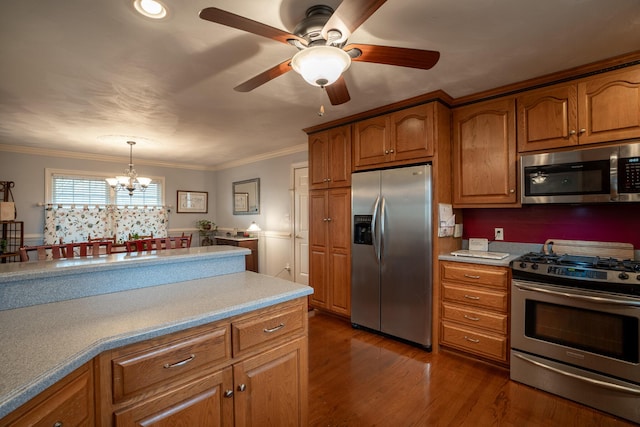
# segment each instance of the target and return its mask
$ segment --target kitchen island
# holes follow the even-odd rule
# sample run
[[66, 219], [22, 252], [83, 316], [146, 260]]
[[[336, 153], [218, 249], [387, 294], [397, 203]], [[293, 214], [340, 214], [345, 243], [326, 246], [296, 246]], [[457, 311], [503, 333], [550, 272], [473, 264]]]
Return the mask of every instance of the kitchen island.
[[[158, 345], [154, 340], [166, 341], [168, 337], [208, 325], [227, 330], [226, 346], [231, 346], [231, 329], [250, 321], [252, 312], [266, 319], [273, 318], [278, 329], [273, 334], [277, 346], [284, 347], [289, 340], [298, 340], [303, 360], [298, 367], [305, 371], [295, 377], [306, 380], [306, 316], [302, 319], [307, 296], [313, 292], [310, 287], [250, 272], [238, 271], [227, 272], [224, 267], [221, 274], [208, 277], [151, 285], [153, 277], [142, 283], [141, 287], [105, 293], [105, 289], [96, 289], [93, 295], [35, 304], [0, 311], [0, 335], [2, 363], [0, 367], [0, 419], [83, 365], [94, 362], [98, 373], [100, 356], [128, 346], [149, 342], [152, 347]], [[103, 261], [89, 260], [84, 264], [80, 261], [52, 261], [43, 265], [23, 267], [22, 279], [32, 278], [35, 286], [43, 286], [47, 279], [42, 270], [50, 269], [53, 275], [66, 268], [67, 280], [72, 281], [74, 275], [69, 272], [75, 269], [80, 276], [87, 275], [87, 269], [96, 268], [96, 273], [109, 275], [113, 284], [125, 281], [130, 268], [120, 269], [126, 260], [119, 260], [119, 254]], [[199, 259], [201, 263], [223, 258], [234, 264], [234, 257], [243, 261], [247, 250], [228, 248], [221, 251], [212, 247], [195, 250], [176, 250], [175, 257], [188, 265], [187, 260]], [[222, 369], [243, 360], [243, 356], [256, 356], [267, 347], [258, 345], [244, 352], [234, 349], [224, 353], [229, 357], [208, 366]], [[172, 264], [170, 255], [162, 253], [135, 258], [139, 268], [155, 265], [161, 268], [158, 259], [165, 258], [164, 263]], [[0, 272], [0, 288], [18, 281], [14, 272]], [[280, 306], [288, 313], [287, 321], [295, 318], [294, 332], [287, 331], [289, 326], [279, 314]], [[111, 402], [101, 402], [100, 393], [96, 391], [97, 413], [111, 407]], [[95, 380], [97, 390], [109, 390], [109, 384], [100, 384], [105, 379], [98, 376]], [[173, 270], [179, 268], [179, 263], [173, 262]], [[116, 267], [108, 269], [105, 263]], [[145, 390], [148, 397], [153, 391]], [[133, 399], [137, 406], [141, 401]]]

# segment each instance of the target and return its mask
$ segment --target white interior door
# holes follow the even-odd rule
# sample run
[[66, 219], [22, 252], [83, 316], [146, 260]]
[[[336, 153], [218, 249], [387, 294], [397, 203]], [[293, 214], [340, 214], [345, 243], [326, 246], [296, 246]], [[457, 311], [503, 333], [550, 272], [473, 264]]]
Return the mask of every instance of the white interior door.
[[308, 285], [309, 271], [309, 215], [308, 208], [309, 186], [309, 172], [308, 167], [294, 168], [294, 281], [303, 284]]

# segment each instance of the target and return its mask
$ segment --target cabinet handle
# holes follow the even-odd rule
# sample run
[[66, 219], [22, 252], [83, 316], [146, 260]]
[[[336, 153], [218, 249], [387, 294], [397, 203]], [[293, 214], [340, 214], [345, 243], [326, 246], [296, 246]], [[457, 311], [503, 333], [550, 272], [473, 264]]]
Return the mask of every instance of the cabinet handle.
[[53, 425], [53, 427], [63, 427], [63, 422], [61, 421], [56, 421]]
[[331, 178], [327, 178], [326, 180], [327, 182], [331, 182]]
[[586, 129], [585, 128], [581, 128], [579, 131], [581, 135], [582, 134], [586, 132]]
[[394, 150], [392, 149], [388, 151], [391, 153], [394, 153]]
[[571, 136], [576, 134], [576, 130], [575, 129], [571, 129], [573, 130], [570, 130], [568, 135], [567, 138], [569, 138]]
[[168, 363], [164, 365], [164, 368], [167, 369], [178, 367], [185, 365], [190, 362], [194, 360], [196, 356], [192, 353], [189, 357], [181, 361], [171, 364]]
[[474, 343], [478, 343], [481, 341], [478, 339], [474, 339], [467, 336], [464, 336], [464, 339], [470, 342]]
[[510, 188], [509, 193], [513, 194], [511, 193], [515, 193], [515, 189], [511, 189]]
[[246, 390], [246, 386], [243, 382], [243, 384], [238, 385], [237, 390], [241, 392], [244, 392]]
[[464, 298], [472, 300], [480, 300], [480, 297], [476, 296], [469, 295], [465, 294], [464, 297]]
[[281, 329], [285, 327], [285, 323], [281, 323], [277, 326], [272, 328], [266, 328], [262, 330], [266, 333], [272, 333]]
[[464, 277], [472, 279], [478, 279], [481, 277], [478, 275], [472, 275], [464, 274]]
[[464, 318], [472, 321], [479, 321], [480, 319], [480, 318], [467, 315], [466, 313], [464, 316]]
[[385, 154], [389, 154], [389, 150], [385, 150]]
[[224, 397], [226, 398], [230, 398], [232, 397], [234, 393], [233, 390], [226, 390], [224, 393]]
[[327, 218], [327, 220], [326, 218], [327, 222], [331, 222], [332, 220], [332, 218]]

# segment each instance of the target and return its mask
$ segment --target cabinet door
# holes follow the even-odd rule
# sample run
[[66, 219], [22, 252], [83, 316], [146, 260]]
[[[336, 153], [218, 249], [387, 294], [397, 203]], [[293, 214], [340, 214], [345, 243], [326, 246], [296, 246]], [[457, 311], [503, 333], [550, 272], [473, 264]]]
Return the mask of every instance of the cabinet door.
[[314, 288], [314, 292], [309, 298], [312, 305], [324, 308], [327, 306], [328, 297], [326, 272], [327, 268], [328, 240], [328, 192], [325, 190], [311, 190], [309, 198], [310, 228], [309, 238], [310, 242], [310, 270], [309, 285]]
[[598, 78], [588, 79], [578, 84], [579, 144], [587, 144], [619, 140], [640, 137], [640, 66], [632, 69], [608, 74]]
[[574, 145], [578, 145], [577, 124], [577, 88], [575, 84], [571, 84], [527, 92], [517, 98], [518, 130], [518, 148], [520, 152], [549, 149]]
[[433, 156], [435, 139], [434, 134], [434, 104], [431, 103], [411, 108], [393, 113], [390, 118], [391, 130], [392, 151], [391, 156], [394, 161], [413, 160], [418, 160]]
[[391, 147], [391, 138], [389, 124], [389, 116], [380, 116], [359, 122], [354, 125], [353, 145], [354, 163], [355, 168], [363, 166], [375, 165], [384, 163], [387, 159], [388, 153]]
[[328, 170], [329, 136], [328, 132], [320, 132], [309, 136], [309, 172], [311, 189], [325, 188], [329, 185], [327, 180], [329, 175]]
[[328, 180], [329, 187], [347, 187], [351, 185], [351, 126], [343, 126], [329, 130], [328, 141], [329, 148], [328, 153]]
[[235, 425], [251, 427], [291, 427], [306, 426], [308, 417], [307, 378], [308, 363], [307, 358], [307, 341], [304, 337], [283, 346], [238, 363], [233, 366], [233, 374], [235, 382], [234, 402], [235, 406]]
[[230, 427], [234, 425], [233, 414], [233, 373], [231, 367], [229, 367], [193, 382], [184, 385], [170, 392], [161, 395], [114, 413], [115, 427], [170, 427], [179, 426], [202, 427]]
[[507, 98], [470, 105], [453, 110], [453, 139], [454, 205], [461, 207], [498, 204], [513, 204], [517, 203], [516, 184], [516, 149], [515, 126], [515, 98]]
[[349, 188], [331, 190], [329, 194], [329, 227], [329, 255], [327, 276], [331, 287], [329, 298], [329, 310], [350, 317], [350, 297], [351, 293], [350, 284], [351, 266], [350, 262], [351, 234], [351, 221], [350, 217], [351, 207], [351, 193]]

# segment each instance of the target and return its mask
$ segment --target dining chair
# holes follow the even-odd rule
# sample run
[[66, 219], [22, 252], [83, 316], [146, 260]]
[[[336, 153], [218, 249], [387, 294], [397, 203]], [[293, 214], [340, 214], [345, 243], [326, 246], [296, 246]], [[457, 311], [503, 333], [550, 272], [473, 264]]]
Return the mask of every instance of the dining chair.
[[20, 262], [27, 262], [32, 260], [30, 254], [35, 253], [35, 260], [39, 261], [44, 260], [69, 259], [91, 257], [96, 257], [102, 254], [110, 254], [112, 250], [112, 243], [109, 241], [105, 242], [80, 242], [60, 244], [27, 246], [19, 248]]

